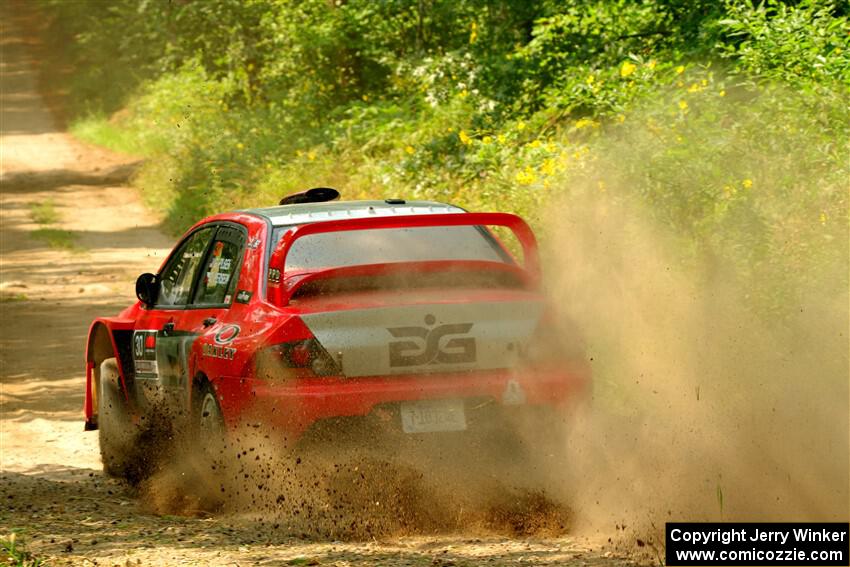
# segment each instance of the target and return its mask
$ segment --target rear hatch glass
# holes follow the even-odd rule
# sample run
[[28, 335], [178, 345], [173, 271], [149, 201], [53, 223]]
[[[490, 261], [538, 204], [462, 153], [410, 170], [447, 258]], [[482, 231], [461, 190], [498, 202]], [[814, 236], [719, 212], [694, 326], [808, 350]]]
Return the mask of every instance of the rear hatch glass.
[[[427, 227], [371, 229], [341, 232], [319, 233], [296, 240], [286, 258], [285, 272], [312, 271], [325, 268], [334, 268], [373, 264], [449, 260], [470, 260], [514, 263], [510, 257], [484, 228], [473, 226], [448, 226], [444, 227]], [[291, 226], [275, 227], [274, 240], [276, 246]]]

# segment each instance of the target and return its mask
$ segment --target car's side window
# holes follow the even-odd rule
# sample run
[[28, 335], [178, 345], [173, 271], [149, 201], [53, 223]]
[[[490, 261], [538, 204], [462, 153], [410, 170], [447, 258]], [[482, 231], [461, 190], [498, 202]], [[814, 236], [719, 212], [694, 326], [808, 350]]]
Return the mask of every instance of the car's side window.
[[214, 240], [197, 288], [194, 295], [193, 304], [200, 305], [222, 305], [231, 303], [231, 295], [238, 273], [240, 253], [244, 239], [241, 231], [235, 228], [224, 226], [219, 228]]
[[160, 275], [160, 288], [157, 305], [165, 307], [170, 306], [182, 306], [187, 304], [190, 297], [193, 281], [204, 256], [206, 249], [213, 232], [213, 228], [202, 228], [189, 237], [171, 258]]

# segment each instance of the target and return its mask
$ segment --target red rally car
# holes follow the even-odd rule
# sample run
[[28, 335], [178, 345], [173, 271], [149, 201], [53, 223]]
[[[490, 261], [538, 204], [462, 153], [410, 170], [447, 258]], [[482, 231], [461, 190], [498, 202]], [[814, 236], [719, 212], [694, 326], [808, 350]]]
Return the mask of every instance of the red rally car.
[[[182, 238], [156, 274], [142, 274], [135, 285], [139, 301], [116, 316], [95, 319], [89, 331], [86, 353], [85, 429], [98, 429], [105, 471], [122, 475], [138, 423], [153, 412], [176, 407], [200, 436], [222, 435], [239, 425], [260, 423], [284, 432], [291, 441], [324, 424], [339, 419], [368, 420], [377, 413], [403, 436], [464, 434], [512, 412], [540, 412], [563, 409], [587, 391], [589, 373], [578, 338], [557, 333], [543, 293], [535, 235], [521, 217], [500, 213], [470, 213], [449, 204], [391, 199], [384, 201], [335, 201], [339, 194], [333, 189], [317, 188], [282, 199], [280, 206], [219, 214], [198, 222]], [[516, 246], [510, 247], [504, 237], [511, 232]]]

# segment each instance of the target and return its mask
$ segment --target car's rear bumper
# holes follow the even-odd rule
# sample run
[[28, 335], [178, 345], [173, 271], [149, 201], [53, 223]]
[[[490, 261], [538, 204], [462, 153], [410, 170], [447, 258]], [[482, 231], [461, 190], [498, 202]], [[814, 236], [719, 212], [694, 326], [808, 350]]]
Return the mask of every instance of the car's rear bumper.
[[229, 426], [235, 426], [241, 423], [262, 424], [282, 429], [292, 436], [299, 436], [315, 423], [323, 419], [370, 415], [377, 408], [405, 401], [433, 399], [461, 399], [482, 401], [500, 406], [548, 406], [554, 408], [564, 408], [584, 398], [589, 388], [588, 372], [580, 370], [567, 371], [552, 370], [521, 373], [514, 371], [499, 371], [358, 378], [302, 378], [279, 382], [262, 379], [222, 379], [216, 385], [223, 414]]

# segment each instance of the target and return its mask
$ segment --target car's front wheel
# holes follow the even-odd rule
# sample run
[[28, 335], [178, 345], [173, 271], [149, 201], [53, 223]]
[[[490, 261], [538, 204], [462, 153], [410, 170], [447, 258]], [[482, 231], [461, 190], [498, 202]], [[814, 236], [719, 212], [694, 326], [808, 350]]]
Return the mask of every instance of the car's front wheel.
[[97, 408], [100, 454], [105, 473], [111, 476], [126, 477], [129, 473], [133, 458], [136, 434], [121, 388], [120, 376], [117, 360], [112, 357], [103, 361], [97, 369]]

